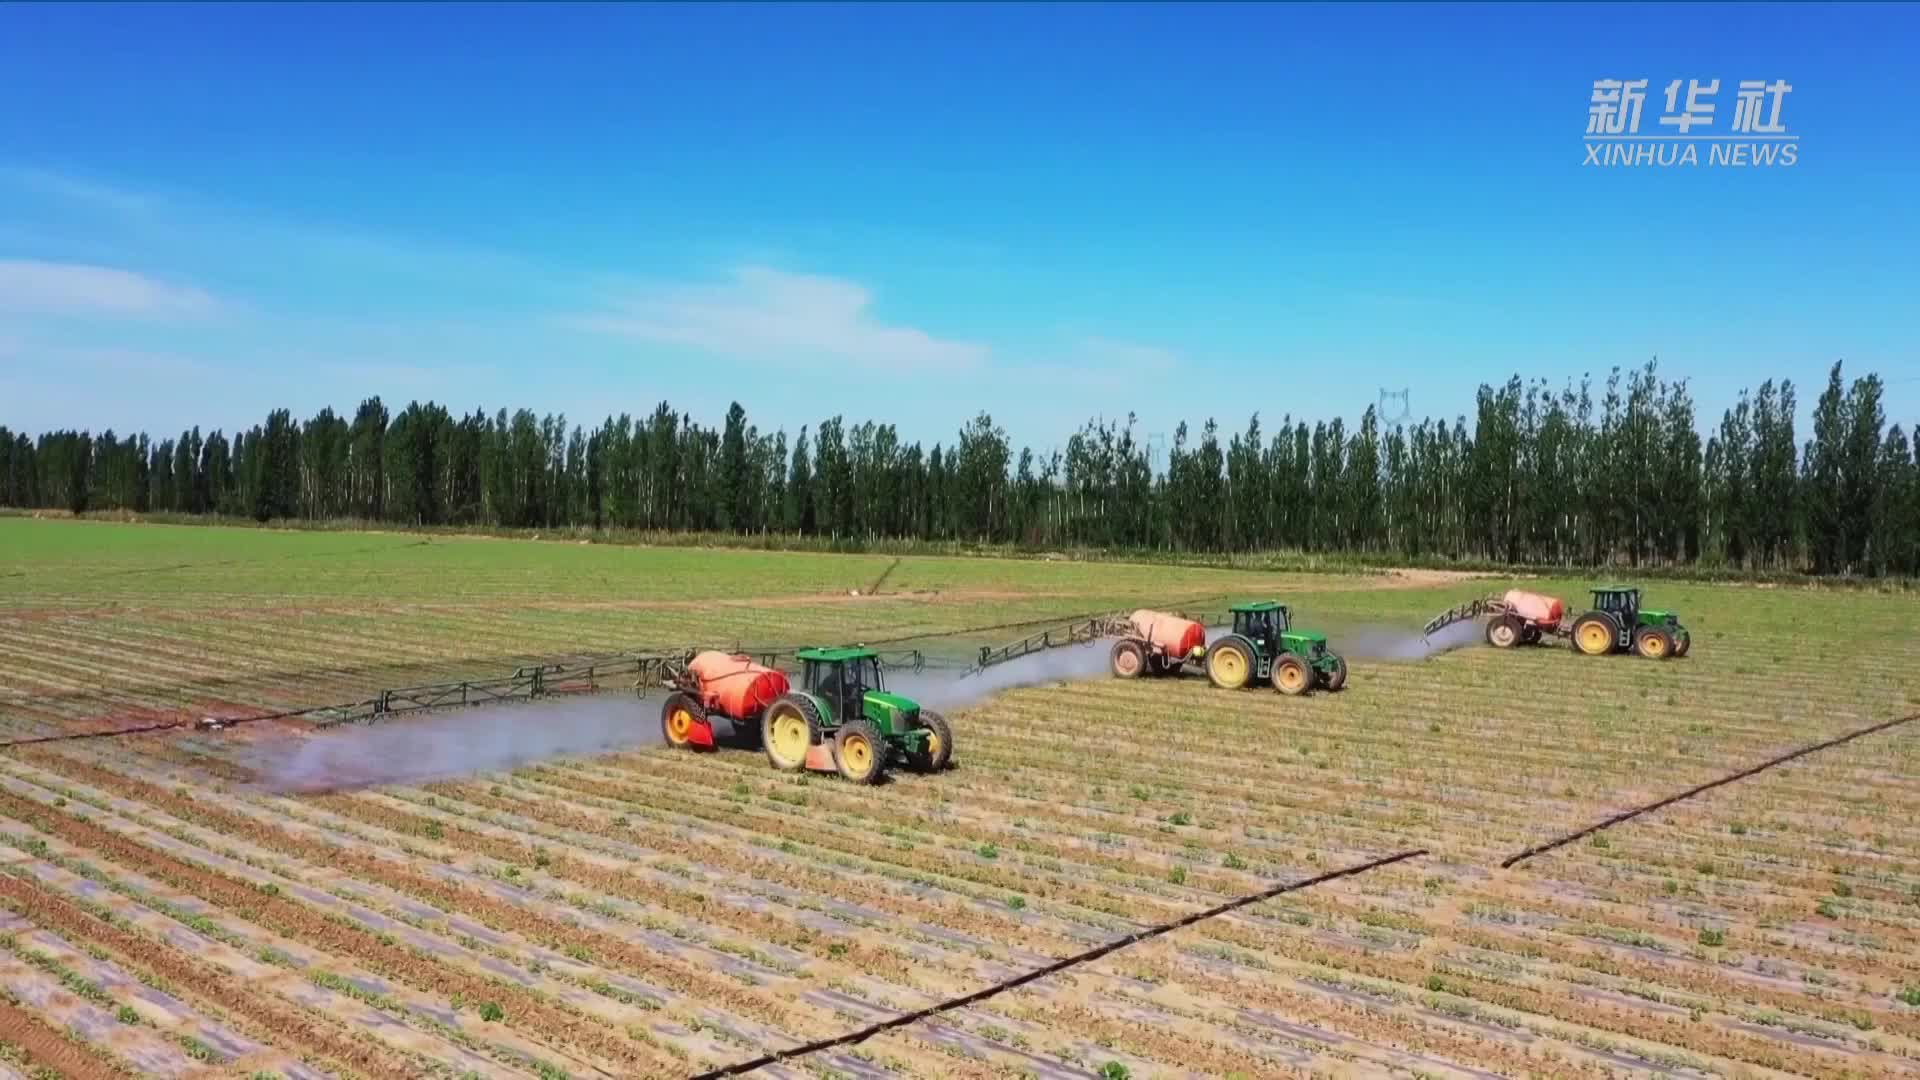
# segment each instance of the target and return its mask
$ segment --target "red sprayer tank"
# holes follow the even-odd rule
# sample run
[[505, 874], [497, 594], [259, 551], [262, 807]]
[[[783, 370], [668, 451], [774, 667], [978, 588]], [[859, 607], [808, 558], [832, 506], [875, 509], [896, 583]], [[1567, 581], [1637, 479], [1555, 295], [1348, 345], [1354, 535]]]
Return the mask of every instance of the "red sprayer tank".
[[790, 682], [783, 672], [756, 663], [744, 655], [732, 655], [716, 650], [698, 652], [689, 665], [689, 669], [699, 680], [702, 707], [734, 719], [756, 717], [767, 705], [790, 689]]
[[1205, 646], [1205, 630], [1200, 623], [1164, 612], [1142, 609], [1131, 614], [1130, 622], [1135, 633], [1168, 655], [1185, 657], [1195, 649]]
[[1547, 625], [1559, 625], [1564, 615], [1564, 604], [1561, 599], [1511, 588], [1504, 594], [1503, 601], [1521, 619], [1533, 623]]

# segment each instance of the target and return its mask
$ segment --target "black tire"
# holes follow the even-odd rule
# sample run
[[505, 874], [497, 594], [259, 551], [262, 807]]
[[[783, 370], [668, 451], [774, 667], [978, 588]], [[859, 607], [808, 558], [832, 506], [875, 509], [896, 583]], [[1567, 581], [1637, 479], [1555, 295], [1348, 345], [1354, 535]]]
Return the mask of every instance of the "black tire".
[[[1572, 648], [1583, 655], [1596, 656], [1606, 655], [1614, 651], [1617, 642], [1618, 624], [1609, 613], [1596, 611], [1582, 616], [1573, 623], [1570, 639]], [[1605, 634], [1605, 648], [1594, 649], [1587, 646], [1598, 640], [1597, 634]]]
[[[1243, 641], [1233, 638], [1229, 638], [1215, 644], [1208, 651], [1205, 664], [1208, 675], [1214, 686], [1226, 689], [1241, 689], [1251, 684], [1254, 676], [1253, 652]], [[1229, 668], [1240, 673], [1237, 682], [1228, 674], [1223, 680], [1223, 668]], [[1237, 658], [1237, 665], [1231, 664]]]
[[1289, 696], [1301, 696], [1309, 693], [1316, 679], [1316, 674], [1301, 658], [1292, 654], [1283, 654], [1275, 659], [1270, 676], [1273, 685], [1281, 694]]
[[1485, 632], [1485, 637], [1488, 644], [1497, 648], [1511, 648], [1521, 643], [1523, 635], [1523, 629], [1521, 621], [1511, 615], [1489, 620]]
[[1690, 650], [1690, 633], [1682, 628], [1676, 638], [1672, 655], [1677, 658], [1686, 656]]
[[669, 695], [662, 707], [661, 720], [662, 735], [667, 746], [676, 749], [693, 749], [692, 744], [683, 725], [689, 722], [697, 723], [706, 721], [705, 713], [698, 701], [690, 693], [676, 692]]
[[953, 748], [953, 739], [950, 726], [940, 713], [923, 709], [920, 715], [921, 725], [930, 731], [937, 743], [930, 754], [924, 751], [917, 752], [910, 757], [909, 763], [916, 771], [932, 773], [944, 770], [950, 761]]
[[1327, 689], [1331, 692], [1338, 692], [1343, 689], [1347, 681], [1348, 669], [1346, 661], [1337, 654], [1330, 654], [1334, 662], [1333, 668], [1324, 674], [1323, 678]]
[[868, 785], [878, 783], [888, 770], [890, 747], [873, 723], [864, 719], [856, 719], [841, 725], [834, 733], [834, 760], [842, 778], [855, 783]]
[[1675, 653], [1674, 636], [1663, 627], [1655, 626], [1638, 628], [1633, 635], [1634, 650], [1642, 657], [1658, 660], [1670, 659]]
[[1143, 672], [1148, 671], [1149, 661], [1147, 653], [1141, 642], [1130, 639], [1123, 639], [1115, 644], [1110, 654], [1110, 666], [1114, 677], [1130, 679], [1139, 677]]
[[[761, 721], [761, 741], [764, 752], [775, 769], [786, 772], [804, 771], [806, 751], [820, 741], [821, 717], [813, 701], [803, 694], [789, 693], [778, 698], [766, 708]], [[782, 726], [787, 717], [795, 715], [805, 724], [807, 745], [801, 749], [797, 761], [783, 755], [792, 748], [790, 740], [783, 742], [775, 738], [775, 726]]]

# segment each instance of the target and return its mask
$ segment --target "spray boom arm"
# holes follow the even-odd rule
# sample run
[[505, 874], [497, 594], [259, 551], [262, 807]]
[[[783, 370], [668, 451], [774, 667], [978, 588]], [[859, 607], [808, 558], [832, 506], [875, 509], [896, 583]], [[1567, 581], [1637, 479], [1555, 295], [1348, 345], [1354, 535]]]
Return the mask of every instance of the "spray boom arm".
[[1431, 619], [1423, 629], [1423, 640], [1443, 628], [1461, 622], [1469, 621], [1484, 615], [1502, 616], [1510, 609], [1502, 597], [1483, 597], [1457, 605]]

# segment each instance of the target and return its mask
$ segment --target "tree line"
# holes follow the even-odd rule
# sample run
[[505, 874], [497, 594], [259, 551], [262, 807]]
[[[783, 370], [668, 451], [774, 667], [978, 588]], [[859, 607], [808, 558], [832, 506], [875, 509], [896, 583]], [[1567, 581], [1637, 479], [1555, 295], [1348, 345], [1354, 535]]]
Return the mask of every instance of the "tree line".
[[245, 432], [187, 430], [172, 438], [65, 430], [32, 437], [0, 427], [0, 506], [209, 514], [271, 519], [358, 519], [399, 524], [775, 533], [859, 541], [892, 538], [1206, 552], [1286, 549], [1563, 566], [1623, 563], [1886, 575], [1920, 574], [1920, 464], [1903, 428], [1886, 424], [1878, 375], [1844, 381], [1837, 362], [1812, 412], [1812, 437], [1797, 441], [1792, 381], [1762, 382], [1702, 436], [1686, 381], [1665, 381], [1652, 364], [1554, 390], [1540, 380], [1479, 387], [1474, 416], [1384, 426], [1370, 407], [1351, 430], [1344, 421], [1281, 417], [1269, 431], [1256, 412], [1241, 431], [1176, 428], [1162, 468], [1129, 419], [1087, 422], [1059, 451], [1014, 450], [1004, 430], [982, 412], [947, 442], [908, 441], [894, 425], [833, 417], [795, 432], [760, 430], [736, 402], [716, 429], [662, 402], [648, 417], [612, 416], [592, 430], [526, 409], [457, 415], [438, 404], [413, 402], [395, 414], [377, 397], [364, 400], [350, 419], [327, 408], [302, 422], [282, 408]]

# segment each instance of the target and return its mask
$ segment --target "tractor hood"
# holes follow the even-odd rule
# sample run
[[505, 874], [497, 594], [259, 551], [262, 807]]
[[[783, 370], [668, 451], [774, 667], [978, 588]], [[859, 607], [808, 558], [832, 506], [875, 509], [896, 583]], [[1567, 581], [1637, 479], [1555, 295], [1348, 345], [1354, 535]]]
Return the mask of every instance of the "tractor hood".
[[1641, 625], [1658, 625], [1678, 622], [1676, 613], [1664, 610], [1642, 608], [1638, 614]]
[[1310, 649], [1315, 646], [1324, 646], [1327, 640], [1325, 633], [1302, 630], [1287, 630], [1281, 635], [1283, 640], [1292, 648], [1304, 650]]
[[865, 692], [864, 701], [869, 706], [877, 706], [895, 713], [914, 714], [920, 709], [918, 703], [907, 697], [887, 692], [870, 690]]

